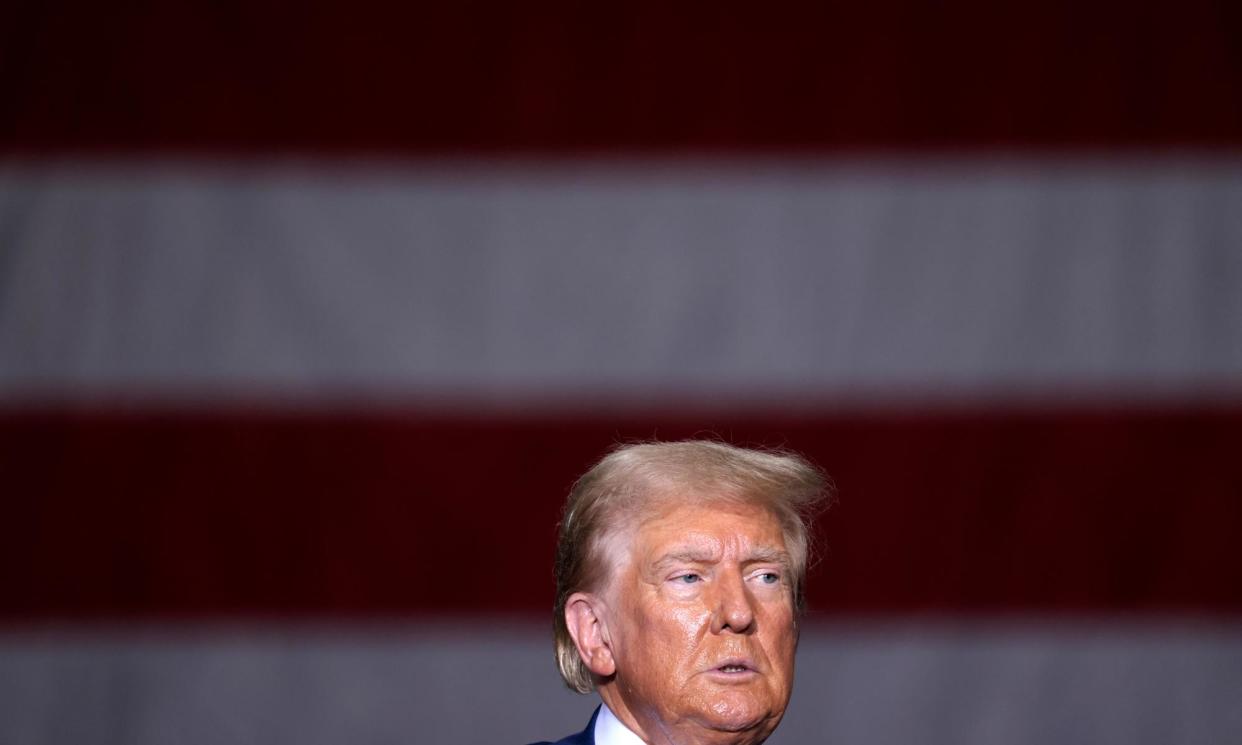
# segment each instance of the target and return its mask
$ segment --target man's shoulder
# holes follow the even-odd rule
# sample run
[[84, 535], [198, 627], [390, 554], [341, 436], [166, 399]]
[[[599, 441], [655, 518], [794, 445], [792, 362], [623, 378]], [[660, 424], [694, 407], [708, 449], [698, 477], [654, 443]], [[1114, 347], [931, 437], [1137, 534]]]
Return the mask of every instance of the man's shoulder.
[[599, 711], [598, 706], [592, 715], [587, 725], [582, 731], [554, 742], [547, 741], [531, 744], [534, 745], [594, 745], [594, 727]]

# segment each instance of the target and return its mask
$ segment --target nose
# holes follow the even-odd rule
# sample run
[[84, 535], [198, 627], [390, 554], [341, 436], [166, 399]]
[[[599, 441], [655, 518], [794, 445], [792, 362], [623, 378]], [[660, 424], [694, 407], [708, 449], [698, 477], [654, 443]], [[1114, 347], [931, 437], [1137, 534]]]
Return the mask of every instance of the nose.
[[727, 631], [739, 634], [750, 634], [755, 628], [755, 615], [752, 598], [739, 572], [737, 575], [717, 584], [716, 608], [712, 620], [712, 630], [716, 635]]

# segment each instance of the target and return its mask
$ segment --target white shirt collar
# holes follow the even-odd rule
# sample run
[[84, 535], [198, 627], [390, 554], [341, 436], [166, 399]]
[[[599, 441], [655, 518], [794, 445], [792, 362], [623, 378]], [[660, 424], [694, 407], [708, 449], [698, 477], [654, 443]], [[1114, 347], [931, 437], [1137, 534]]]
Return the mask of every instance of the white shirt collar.
[[632, 731], [623, 724], [611, 711], [607, 705], [601, 703], [600, 711], [596, 719], [593, 733], [595, 745], [644, 745], [643, 741]]

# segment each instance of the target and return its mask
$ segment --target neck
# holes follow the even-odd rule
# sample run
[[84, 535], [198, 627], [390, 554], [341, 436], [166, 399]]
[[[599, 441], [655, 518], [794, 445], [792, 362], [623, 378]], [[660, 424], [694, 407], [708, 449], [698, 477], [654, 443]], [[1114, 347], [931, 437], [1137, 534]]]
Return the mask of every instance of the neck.
[[640, 738], [647, 745], [758, 745], [766, 739], [771, 729], [760, 728], [741, 732], [714, 730], [699, 722], [687, 719], [671, 722], [665, 722], [653, 708], [630, 706], [614, 678], [596, 688], [604, 703], [617, 719]]

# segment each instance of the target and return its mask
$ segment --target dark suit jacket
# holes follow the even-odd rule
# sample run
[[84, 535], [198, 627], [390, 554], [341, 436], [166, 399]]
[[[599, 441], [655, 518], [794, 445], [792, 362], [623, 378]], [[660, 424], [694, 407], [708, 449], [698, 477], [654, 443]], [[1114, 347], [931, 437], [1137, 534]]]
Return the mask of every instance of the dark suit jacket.
[[552, 743], [548, 742], [535, 743], [531, 745], [594, 745], [594, 735], [593, 737], [594, 726], [600, 710], [598, 706], [584, 730], [578, 733]]

